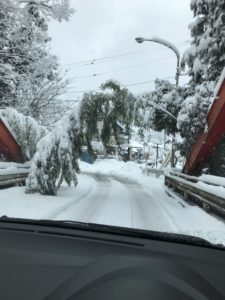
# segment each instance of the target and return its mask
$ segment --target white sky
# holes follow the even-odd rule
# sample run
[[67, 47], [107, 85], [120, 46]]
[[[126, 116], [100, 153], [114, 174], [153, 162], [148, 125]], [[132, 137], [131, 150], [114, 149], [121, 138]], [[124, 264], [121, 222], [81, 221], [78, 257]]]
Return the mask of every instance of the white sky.
[[[189, 7], [191, 0], [72, 0], [71, 2], [76, 11], [70, 22], [59, 23], [53, 22], [50, 25], [50, 31], [49, 33], [52, 38], [52, 52], [59, 56], [62, 68], [66, 69], [70, 69], [69, 76], [74, 79], [71, 85], [73, 87], [65, 97], [69, 99], [78, 99], [82, 94], [75, 91], [84, 91], [96, 89], [105, 81], [109, 79], [114, 79], [125, 85], [153, 80], [157, 78], [166, 78], [175, 75], [176, 59], [172, 51], [161, 45], [149, 42], [139, 44], [135, 42], [135, 37], [140, 36], [147, 37], [156, 36], [167, 40], [176, 45], [182, 53], [188, 46], [187, 40], [190, 40], [190, 34], [187, 25], [193, 21], [192, 14]], [[147, 83], [127, 87], [134, 93], [151, 90], [155, 87], [153, 83]], [[97, 59], [135, 51], [139, 51], [128, 55], [93, 63], [73, 64], [81, 61]], [[181, 84], [186, 82], [188, 78], [182, 77]], [[113, 71], [124, 68], [129, 68], [125, 70]], [[97, 76], [92, 74], [107, 73]], [[174, 83], [174, 77], [169, 80]]]

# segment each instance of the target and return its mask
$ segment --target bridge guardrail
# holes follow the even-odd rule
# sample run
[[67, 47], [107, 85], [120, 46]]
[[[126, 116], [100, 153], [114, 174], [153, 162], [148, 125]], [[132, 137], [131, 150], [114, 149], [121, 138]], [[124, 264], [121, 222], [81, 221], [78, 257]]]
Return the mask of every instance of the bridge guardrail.
[[160, 169], [157, 169], [149, 167], [146, 167], [142, 168], [142, 170], [143, 174], [148, 175], [156, 175], [154, 176], [158, 177], [162, 175], [164, 175], [164, 170]]
[[26, 178], [28, 177], [29, 172], [23, 172], [19, 173], [19, 172], [17, 173], [4, 175], [0, 175], [0, 188], [8, 187], [16, 185], [25, 185]]
[[196, 186], [196, 182], [202, 182], [214, 186], [222, 186], [210, 182], [206, 180], [202, 180], [197, 177], [189, 176], [178, 172], [166, 170], [165, 173], [165, 185], [170, 189], [171, 189], [185, 200], [196, 204], [202, 208], [207, 212], [212, 213], [221, 217], [225, 220], [225, 196], [224, 198], [218, 195], [216, 195], [212, 192], [207, 191], [202, 187]]

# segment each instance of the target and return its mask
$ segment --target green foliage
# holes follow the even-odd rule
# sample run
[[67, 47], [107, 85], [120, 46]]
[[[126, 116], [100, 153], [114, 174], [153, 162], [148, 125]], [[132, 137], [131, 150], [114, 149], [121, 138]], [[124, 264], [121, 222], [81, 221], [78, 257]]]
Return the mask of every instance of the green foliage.
[[81, 123], [85, 134], [86, 142], [89, 148], [89, 152], [92, 152], [91, 141], [96, 135], [101, 138], [102, 141], [105, 146], [108, 144], [112, 136], [114, 137], [116, 142], [118, 142], [117, 129], [117, 123], [124, 125], [127, 129], [131, 124], [133, 120], [133, 114], [135, 99], [133, 95], [129, 93], [127, 89], [120, 86], [120, 84], [114, 81], [110, 80], [105, 83], [101, 86], [102, 92], [96, 93], [89, 93], [84, 94], [82, 101], [80, 112]]
[[80, 172], [77, 160], [79, 157], [83, 143], [83, 138], [80, 126], [78, 110], [80, 109], [76, 107], [70, 114], [69, 116], [64, 117], [58, 126], [53, 131], [48, 133], [38, 144], [37, 151], [32, 162], [31, 171], [27, 180], [27, 192], [40, 192], [41, 194], [52, 195], [56, 195], [58, 189], [64, 180], [70, 186], [72, 183], [76, 186], [78, 182], [76, 174]]
[[[134, 97], [129, 93], [127, 89], [122, 88], [119, 84], [113, 81], [110, 81], [102, 85], [102, 93], [92, 93], [84, 94], [81, 104], [73, 109], [69, 115], [63, 118], [55, 129], [38, 142], [38, 150], [32, 162], [32, 168], [27, 181], [27, 192], [38, 192], [49, 195], [56, 195], [57, 191], [64, 179], [70, 186], [72, 182], [76, 187], [77, 183], [77, 177], [76, 175], [79, 171], [78, 159], [81, 153], [82, 146], [86, 143], [90, 151], [92, 150], [91, 143], [92, 140], [97, 134], [106, 146], [113, 135], [117, 141], [117, 123], [119, 122], [127, 127], [131, 125], [134, 102]], [[99, 129], [99, 121], [103, 125]]]
[[181, 108], [183, 99], [183, 89], [179, 88], [167, 81], [163, 80], [155, 80], [155, 90], [151, 92], [145, 94], [141, 97], [139, 97], [139, 102], [136, 108], [136, 112], [135, 117], [136, 125], [140, 127], [145, 130], [151, 128], [158, 131], [166, 130], [168, 134], [175, 134], [178, 130], [176, 124], [176, 119]]

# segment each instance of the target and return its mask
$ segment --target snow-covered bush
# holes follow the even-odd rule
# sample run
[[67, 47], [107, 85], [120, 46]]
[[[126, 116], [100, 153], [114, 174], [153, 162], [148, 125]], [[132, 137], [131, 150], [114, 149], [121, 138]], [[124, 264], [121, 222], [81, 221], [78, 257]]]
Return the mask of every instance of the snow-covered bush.
[[21, 146], [22, 150], [27, 158], [27, 159], [31, 159], [36, 151], [36, 146], [39, 140], [48, 132], [46, 128], [42, 126], [41, 126], [31, 117], [26, 116], [16, 111], [15, 109], [11, 108], [8, 108], [0, 110], [0, 116], [6, 124], [10, 129], [12, 133], [15, 137], [19, 145]]
[[60, 121], [55, 128], [40, 140], [37, 146], [37, 151], [32, 161], [31, 171], [27, 180], [27, 192], [39, 192], [48, 195], [56, 195], [58, 187], [59, 187], [64, 179], [69, 186], [73, 182], [76, 187], [77, 183], [77, 178], [76, 174], [79, 173], [79, 166], [77, 160], [79, 157], [82, 145], [82, 138], [80, 126], [80, 118], [79, 114], [80, 110], [80, 106], [75, 106], [71, 113]]

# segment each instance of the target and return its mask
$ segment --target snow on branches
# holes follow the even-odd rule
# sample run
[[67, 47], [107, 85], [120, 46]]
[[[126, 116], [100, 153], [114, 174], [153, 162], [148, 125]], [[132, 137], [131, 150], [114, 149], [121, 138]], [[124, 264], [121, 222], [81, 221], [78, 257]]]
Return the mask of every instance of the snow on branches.
[[49, 114], [53, 113], [52, 107], [57, 110], [56, 100], [58, 96], [64, 92], [68, 82], [60, 74], [58, 61], [57, 57], [51, 54], [49, 50], [49, 41], [51, 40], [48, 34], [48, 23], [51, 19], [55, 19], [59, 21], [68, 20], [73, 11], [70, 7], [69, 1], [65, 0], [13, 0], [9, 1], [1, 1], [0, 6], [0, 29], [1, 33], [0, 44], [0, 108], [13, 107], [19, 111], [26, 115], [32, 116], [40, 122], [43, 120], [42, 115], [49, 107]]
[[[132, 121], [132, 117], [134, 98], [126, 89], [122, 87], [116, 82], [109, 81], [102, 85], [102, 93], [90, 93], [84, 94], [81, 104], [74, 107], [68, 116], [66, 116], [58, 123], [54, 129], [41, 139], [37, 146], [37, 151], [32, 161], [31, 171], [27, 181], [27, 192], [39, 192], [43, 194], [56, 195], [57, 190], [64, 179], [68, 185], [72, 184], [77, 185], [77, 174], [79, 171], [78, 159], [81, 153], [83, 144], [87, 146], [90, 153], [93, 152], [91, 142], [96, 137], [100, 137], [104, 145], [108, 144], [112, 136], [117, 140], [117, 122], [126, 126], [130, 125]], [[102, 123], [101, 130], [98, 125], [100, 121]]]
[[56, 195], [57, 191], [63, 180], [65, 180], [69, 186], [73, 182], [76, 187], [77, 183], [77, 173], [79, 173], [79, 166], [77, 160], [79, 156], [82, 145], [82, 139], [80, 127], [80, 118], [79, 116], [80, 106], [76, 105], [69, 115], [64, 117], [51, 132], [50, 132], [40, 140], [37, 146], [37, 151], [32, 161], [31, 171], [27, 180], [27, 192], [40, 192], [41, 194], [52, 195]]
[[26, 116], [16, 111], [15, 109], [11, 108], [6, 108], [8, 109], [4, 109], [0, 110], [0, 118], [4, 120], [4, 121], [10, 129], [11, 131], [18, 143], [21, 147], [24, 154], [27, 158], [27, 159], [31, 159], [36, 151], [36, 146], [38, 142], [43, 136], [47, 134], [48, 130], [44, 127], [39, 125], [32, 117]]
[[224, 0], [191, 0], [191, 9], [194, 15], [194, 21], [189, 26], [192, 39], [190, 48], [185, 53], [182, 60], [182, 66], [188, 65], [189, 69], [189, 74], [191, 77], [191, 84], [200, 84], [206, 81], [217, 81], [222, 71], [225, 64], [225, 4]]
[[179, 130], [180, 134], [183, 139], [183, 143], [180, 146], [180, 151], [183, 156], [187, 156], [191, 148], [194, 143], [196, 138], [200, 132], [206, 125], [207, 127], [206, 120], [206, 116], [209, 110], [211, 104], [214, 99], [214, 91], [215, 85], [213, 81], [208, 83], [204, 83], [196, 87], [194, 94], [186, 98], [183, 103], [182, 108], [178, 115], [177, 122], [177, 126]]

